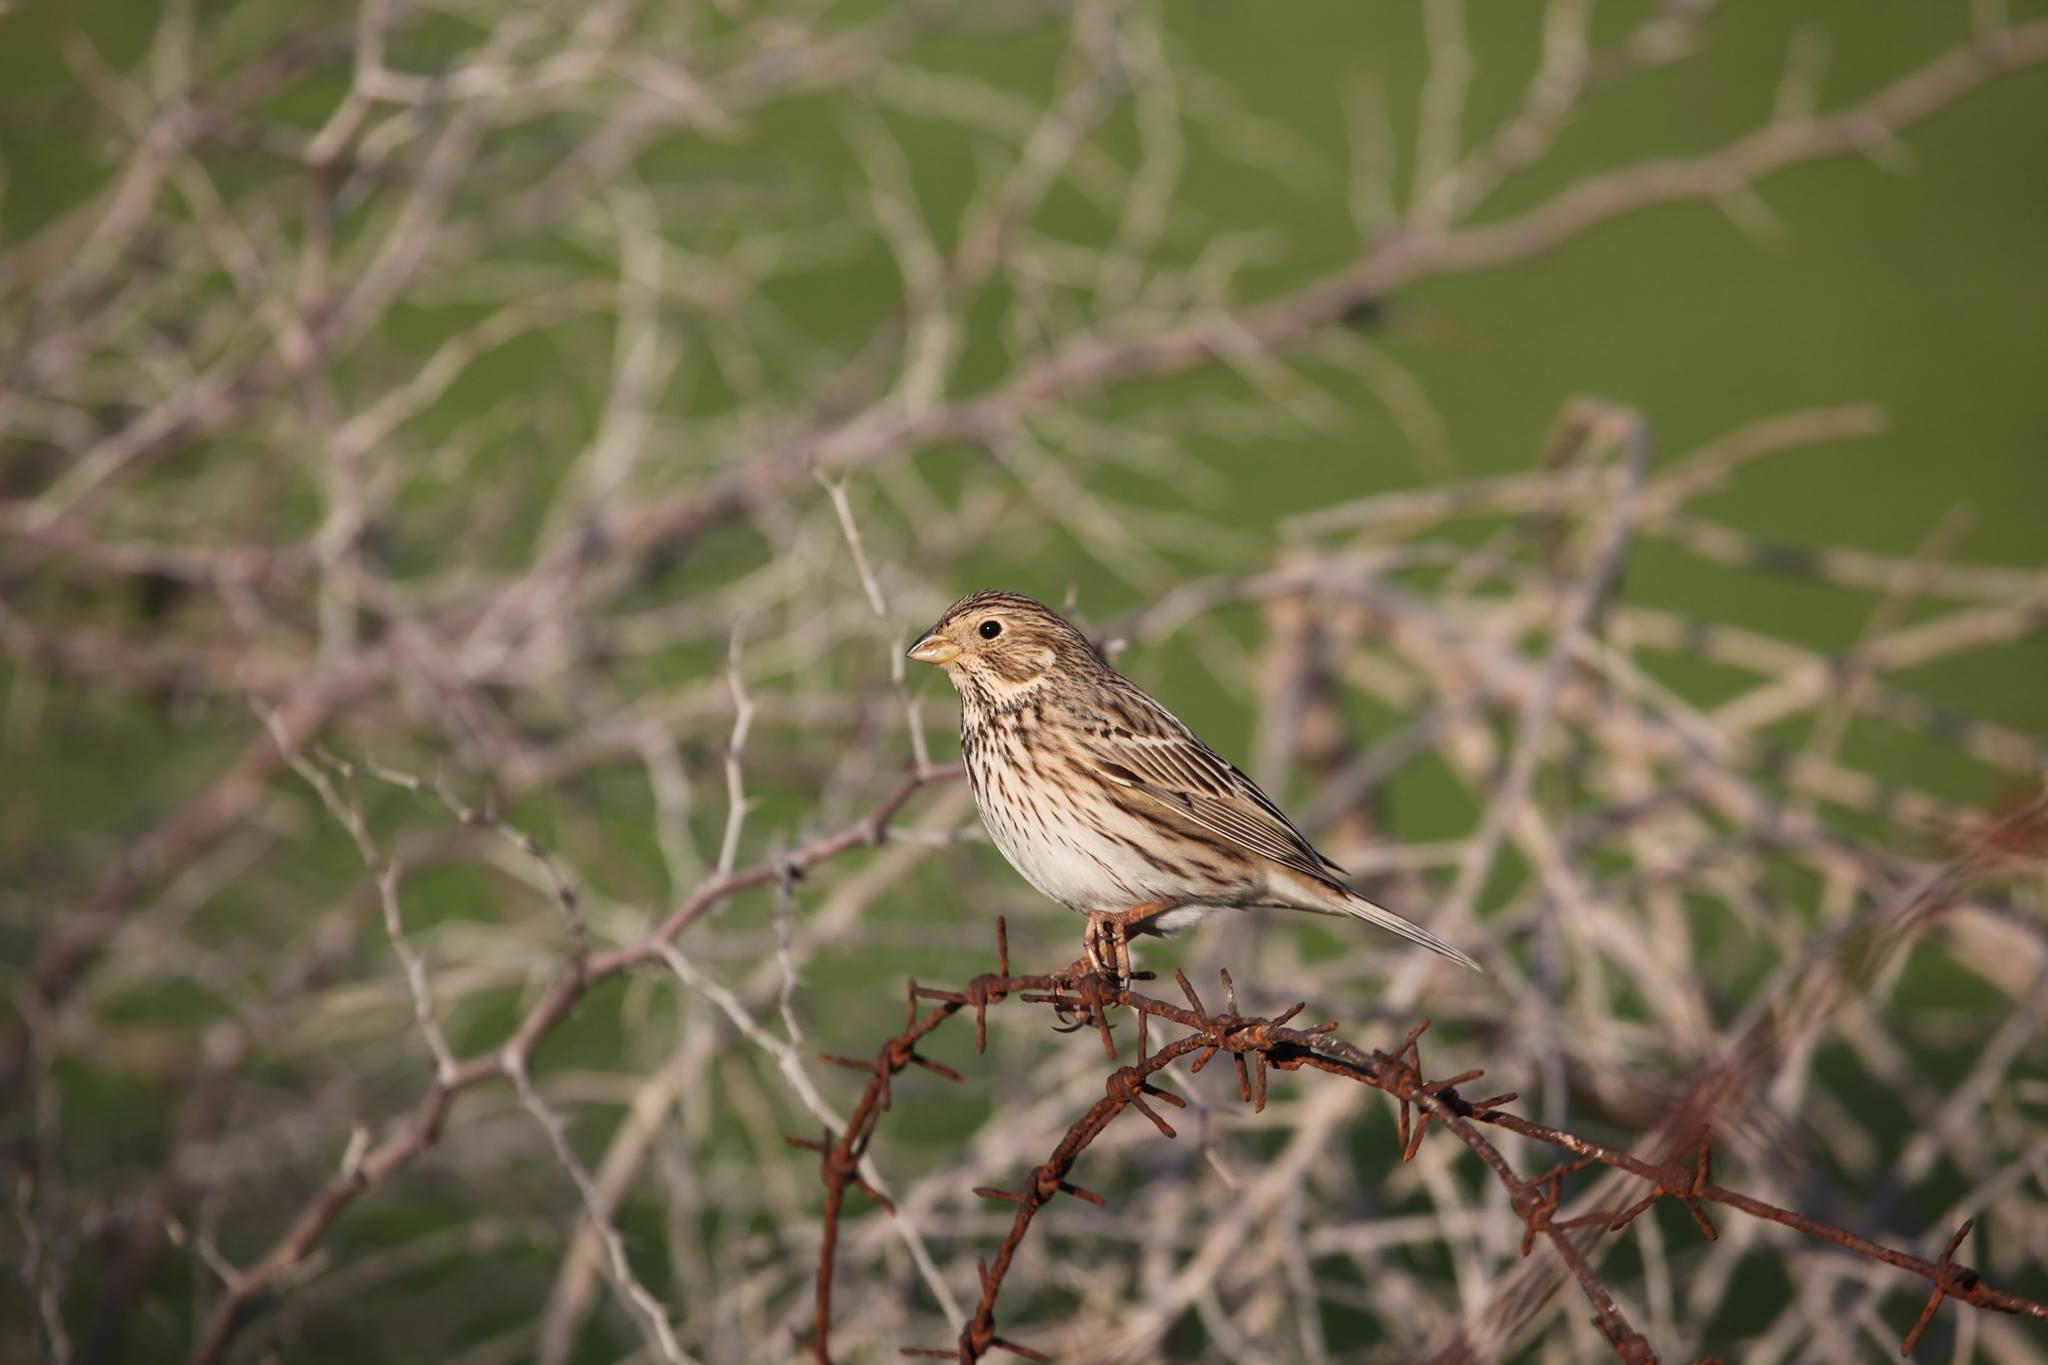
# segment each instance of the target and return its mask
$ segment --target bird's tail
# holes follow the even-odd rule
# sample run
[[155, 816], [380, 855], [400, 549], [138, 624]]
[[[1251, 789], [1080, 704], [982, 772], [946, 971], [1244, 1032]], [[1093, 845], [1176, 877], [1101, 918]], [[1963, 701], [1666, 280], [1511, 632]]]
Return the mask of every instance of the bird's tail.
[[1371, 923], [1454, 961], [1474, 971], [1484, 970], [1475, 959], [1444, 941], [1429, 931], [1347, 889], [1342, 908], [1351, 915]]

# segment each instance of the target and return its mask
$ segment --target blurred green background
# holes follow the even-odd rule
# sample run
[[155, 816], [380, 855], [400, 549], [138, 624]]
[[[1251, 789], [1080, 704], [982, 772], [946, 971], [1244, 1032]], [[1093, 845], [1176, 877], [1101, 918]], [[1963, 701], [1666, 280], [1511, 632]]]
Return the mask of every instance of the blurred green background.
[[[1640, 409], [1667, 454], [1785, 409], [1869, 401], [1888, 414], [1882, 435], [1767, 461], [1705, 505], [1717, 517], [1769, 540], [1911, 553], [1952, 514], [1966, 518], [1949, 556], [2038, 569], [2048, 559], [2048, 69], [1996, 80], [1912, 128], [1882, 158], [1838, 158], [1770, 177], [1732, 211], [1690, 203], [1627, 216], [1525, 264], [1404, 287], [1358, 331], [1408, 372], [1443, 425], [1425, 447], [1357, 372], [1326, 355], [1302, 362], [1323, 421], [1284, 419], [1249, 438], [1222, 418], [1263, 396], [1220, 365], [1114, 390], [1095, 410], [1162, 435], [1215, 477], [1167, 481], [1110, 461], [1082, 465], [1094, 488], [1133, 504], [1191, 515], [1215, 538], [1159, 550], [1175, 571], [1255, 570], [1272, 560], [1279, 520], [1374, 491], [1529, 470], [1566, 401], [1587, 394]], [[1428, 58], [1422, 7], [1395, 3], [1195, 3], [1160, 10], [1189, 117], [1181, 178], [1153, 259], [1182, 265], [1241, 251], [1238, 298], [1273, 297], [1340, 268], [1362, 248], [1350, 174], [1361, 120], [1383, 111], [1395, 186], [1407, 185]], [[776, 104], [727, 141], [667, 136], [634, 163], [670, 234], [709, 256], [762, 221], [807, 224], [839, 244], [760, 283], [760, 297], [813, 359], [768, 379], [800, 411], [809, 388], [895, 315], [903, 284], [866, 208], [855, 124], [871, 120], [898, 140], [920, 210], [943, 251], [991, 176], [988, 139], [973, 129], [837, 89]], [[21, 965], [122, 844], [217, 770], [249, 732], [247, 710], [225, 696], [184, 704], [37, 684], [32, 723], [8, 723], [0, 795], [0, 954]], [[1598, 169], [1718, 146], [1770, 117], [1787, 65], [1820, 56], [1822, 108], [1856, 101], [1965, 38], [1981, 7], [1893, 0], [1720, 5], [1700, 55], [1593, 95], [1546, 160], [1484, 208], [1480, 222], [1522, 211]], [[156, 6], [31, 0], [0, 9], [0, 235], [11, 248], [103, 188], [120, 141], [86, 83], [85, 43], [111, 71], [131, 71], [151, 43]], [[423, 524], [449, 535], [494, 486], [547, 482], [554, 455], [595, 421], [612, 339], [607, 321], [582, 317], [489, 354], [412, 435], [422, 444], [537, 392], [568, 390], [575, 421], [490, 440], [463, 482], [422, 494]], [[1651, 545], [1629, 561], [1628, 597], [1841, 651], [1868, 621], [1869, 596], [1774, 574], [1724, 569]], [[132, 1190], [163, 1145], [174, 1089], [118, 1062], [67, 1058], [65, 1112], [77, 1176]], [[809, 1013], [862, 1040], [896, 1010], [872, 985], [908, 972], [938, 979], [980, 967], [979, 920], [904, 963], [921, 911], [891, 903], [873, 912], [894, 934], [812, 969]], [[662, 890], [644, 796], [591, 782], [520, 807], [613, 896], [658, 901]], [[1097, 623], [1142, 607], [1147, 594], [1055, 531], [988, 544], [941, 593], [1001, 584], [1057, 601], [1071, 590]], [[284, 860], [208, 902], [195, 933], [279, 943], [303, 927], [274, 913], [284, 891], [311, 905], [358, 874], [346, 840], [315, 823]], [[2048, 735], [2048, 635], [1901, 676], [1912, 691], [2035, 736]], [[1071, 35], [1056, 19], [918, 40], [903, 65], [984, 82], [1029, 104], [1056, 87]], [[663, 478], [676, 485], [749, 458], [750, 443], [720, 426], [738, 405], [727, 375], [704, 357], [689, 319], [686, 357], [661, 395]], [[1492, 128], [1520, 99], [1540, 46], [1541, 6], [1480, 2], [1466, 13], [1472, 68], [1466, 136]], [[1227, 754], [1248, 752], [1253, 724], [1243, 699], [1206, 674], [1193, 647], [1168, 641], [1123, 662]], [[1998, 782], [1907, 737], [1858, 734], [1860, 761], [1975, 807], [1999, 800]], [[461, 299], [409, 300], [358, 377], [389, 379], [476, 315]], [[433, 1191], [416, 1188], [346, 1218], [333, 1239], [343, 1260], [435, 1224]], [[1042, 238], [1096, 247], [1117, 231], [1116, 207], [1061, 184], [1030, 222]], [[998, 284], [971, 310], [952, 393], [974, 393], [1007, 371]], [[274, 503], [224, 512], [282, 541], [318, 525], [317, 479], [282, 460]], [[167, 1358], [192, 1330], [189, 1272], [161, 1267], [134, 1358]], [[724, 531], [644, 589], [650, 599], [739, 573], [762, 553], [744, 533]], [[389, 60], [416, 70], [469, 45], [483, 10], [452, 10], [407, 32]], [[291, 22], [286, 6], [203, 4], [194, 19], [229, 51]], [[421, 877], [409, 902], [423, 925], [485, 915], [473, 877]], [[264, 111], [293, 126], [316, 126], [346, 83], [346, 62], [332, 63]], [[197, 1035], [218, 1001], [115, 993], [121, 1010], [182, 1035]], [[916, 457], [936, 486], [1008, 488], [978, 452], [941, 446]], [[1149, 151], [1140, 112], [1121, 99], [1090, 144], [1127, 169]], [[1395, 806], [1396, 830], [1444, 832], [1463, 812], [1420, 781]], [[684, 648], [621, 677], [623, 687], [713, 675], [718, 653]], [[803, 825], [805, 774], [764, 779], [763, 831]], [[445, 1349], [487, 1340], [526, 1305], [508, 1302], [435, 1327]], [[204, 154], [224, 187], [279, 174], [260, 152], [224, 145]], [[521, 244], [528, 263], [555, 278], [574, 272], [584, 247], [567, 233]], [[594, 1011], [548, 1063], [610, 1056], [615, 1022]], [[7, 495], [24, 497], [54, 472], [29, 442], [8, 446]], [[56, 621], [76, 603], [31, 581], [0, 585], [19, 609]], [[243, 452], [225, 440], [148, 476], [154, 490]], [[459, 1042], [480, 1047], [510, 1018], [513, 999], [461, 1021]], [[1666, 677], [1694, 697], [1714, 695], [1715, 672], [1674, 659]], [[1600, 4], [1595, 37], [1620, 35], [1645, 7]], [[712, 42], [740, 28], [734, 13], [705, 11], [689, 31]], [[1050, 955], [1070, 927], [1049, 916], [1021, 932]], [[760, 935], [771, 917], [766, 898], [735, 908], [733, 926]], [[1984, 1003], [1958, 978], [1927, 997], [1941, 1009]], [[618, 1324], [585, 1355], [601, 1361], [633, 1340]], [[22, 707], [20, 674], [1, 664], [0, 705]], [[121, 622], [128, 608], [95, 598], [80, 617]], [[417, 1072], [395, 1072], [387, 1113], [413, 1091]], [[827, 23], [850, 26], [882, 6], [844, 6]], [[408, 1318], [439, 1312], [429, 1278]], [[984, 848], [975, 852], [992, 885], [1010, 876]], [[81, 1306], [95, 1283], [88, 1256], [74, 1285]], [[431, 528], [397, 554], [439, 547]], [[941, 1143], [946, 1116], [921, 1110]], [[545, 1250], [524, 1271], [544, 1284]]]

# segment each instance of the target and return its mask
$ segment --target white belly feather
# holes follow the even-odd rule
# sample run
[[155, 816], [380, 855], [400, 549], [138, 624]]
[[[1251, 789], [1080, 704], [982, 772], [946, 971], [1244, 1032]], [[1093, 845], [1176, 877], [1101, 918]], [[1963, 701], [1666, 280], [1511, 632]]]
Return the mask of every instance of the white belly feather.
[[[1034, 809], [1028, 809], [1020, 795], [1019, 773], [994, 771], [987, 747], [971, 756], [968, 764], [979, 811], [990, 837], [1011, 865], [1043, 895], [1078, 912], [1117, 912], [1156, 902], [1187, 902], [1191, 897], [1214, 893], [1214, 885], [1176, 869], [1160, 845], [1159, 830], [1109, 802], [1092, 802], [1084, 819], [1072, 794], [1060, 788], [1033, 787]], [[1192, 904], [1159, 917], [1157, 927], [1170, 932], [1188, 926], [1216, 907], [1213, 898], [1208, 905]]]

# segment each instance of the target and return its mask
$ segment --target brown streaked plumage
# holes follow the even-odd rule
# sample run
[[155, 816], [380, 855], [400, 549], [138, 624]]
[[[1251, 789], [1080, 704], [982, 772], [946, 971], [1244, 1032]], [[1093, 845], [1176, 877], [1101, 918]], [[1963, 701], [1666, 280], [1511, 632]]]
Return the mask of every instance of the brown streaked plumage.
[[[1108, 665], [1081, 633], [1050, 609], [1020, 594], [991, 590], [971, 594], [952, 605], [909, 651], [909, 657], [942, 667], [962, 698], [962, 755], [985, 826], [1004, 855], [1041, 893], [1091, 918], [1086, 941], [1096, 961], [1128, 975], [1127, 932], [1172, 932], [1214, 908], [1267, 906], [1362, 918], [1476, 970], [1477, 963], [1436, 936], [1349, 890], [1332, 864], [1245, 774], [1211, 750], [1167, 709]], [[1114, 963], [1100, 951], [1105, 940], [1115, 945]]]

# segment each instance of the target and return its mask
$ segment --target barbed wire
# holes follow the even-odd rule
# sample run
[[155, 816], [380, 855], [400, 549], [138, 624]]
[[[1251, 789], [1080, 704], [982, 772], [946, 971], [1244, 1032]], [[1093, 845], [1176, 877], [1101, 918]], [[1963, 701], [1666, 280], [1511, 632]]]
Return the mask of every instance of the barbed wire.
[[[1103, 1097], [1071, 1124], [1047, 1158], [1027, 1173], [1017, 1190], [977, 1186], [975, 1196], [1017, 1206], [1012, 1225], [993, 1257], [975, 1262], [981, 1298], [952, 1348], [901, 1347], [901, 1355], [972, 1362], [996, 1350], [1039, 1362], [1053, 1357], [998, 1333], [996, 1308], [1004, 1282], [1040, 1211], [1062, 1194], [1102, 1207], [1105, 1198], [1069, 1180], [1081, 1155], [1125, 1110], [1134, 1110], [1168, 1140], [1177, 1132], [1149, 1101], [1182, 1108], [1186, 1100], [1154, 1083], [1161, 1073], [1189, 1058], [1193, 1074], [1225, 1054], [1236, 1068], [1239, 1097], [1258, 1114], [1266, 1109], [1270, 1071], [1314, 1070], [1379, 1089], [1397, 1102], [1397, 1145], [1402, 1162], [1414, 1160], [1433, 1122], [1454, 1134], [1501, 1184], [1523, 1225], [1522, 1256], [1542, 1238], [1562, 1261], [1594, 1310], [1596, 1324], [1618, 1360], [1650, 1365], [1660, 1354], [1629, 1321], [1597, 1270], [1568, 1233], [1578, 1229], [1619, 1232], [1665, 1198], [1680, 1205], [1710, 1242], [1720, 1235], [1705, 1206], [1712, 1205], [1770, 1222], [1929, 1282], [1930, 1297], [1899, 1348], [1909, 1356], [1945, 1300], [2048, 1322], [2048, 1303], [2000, 1290], [1955, 1256], [1976, 1222], [1966, 1218], [1933, 1261], [1883, 1244], [1849, 1229], [1712, 1182], [1713, 1115], [1693, 1111], [1656, 1162], [1507, 1111], [1516, 1091], [1470, 1099], [1459, 1090], [1485, 1075], [1478, 1069], [1430, 1080], [1419, 1047], [1429, 1021], [1417, 1022], [1392, 1052], [1361, 1048], [1337, 1036], [1337, 1023], [1293, 1028], [1305, 1001], [1271, 1017], [1239, 1014], [1235, 984], [1226, 969], [1219, 973], [1225, 1008], [1212, 1013], [1183, 971], [1175, 971], [1185, 1005], [1118, 985], [1083, 958], [1059, 973], [1012, 975], [1006, 923], [997, 920], [997, 967], [953, 991], [909, 983], [905, 1026], [867, 1060], [824, 1054], [823, 1060], [870, 1076], [859, 1102], [842, 1132], [786, 1140], [817, 1155], [826, 1192], [817, 1262], [814, 1328], [805, 1346], [820, 1365], [830, 1362], [831, 1308], [845, 1198], [856, 1189], [893, 1214], [896, 1209], [860, 1173], [897, 1075], [916, 1065], [959, 1084], [964, 1075], [919, 1053], [919, 1044], [964, 1010], [974, 1017], [977, 1055], [986, 1051], [988, 1010], [1011, 998], [1046, 1007], [1061, 1021], [1092, 1023], [1112, 1063], [1120, 1059], [1110, 1024], [1112, 1009], [1128, 1010], [1137, 1021], [1135, 1058], [1107, 1074]], [[1649, 1189], [1622, 1207], [1562, 1215], [1568, 1181], [1595, 1166], [1624, 1173]], [[1491, 1126], [1572, 1155], [1534, 1175], [1522, 1176], [1482, 1130]], [[1154, 1020], [1190, 1031], [1156, 1047], [1150, 1037]], [[2045, 805], [2027, 811], [2002, 834], [2040, 820]]]
[[[0, 646], [11, 660], [6, 737], [37, 736], [37, 695], [146, 708], [178, 747], [140, 823], [27, 824], [48, 846], [4, 908], [16, 944], [0, 1063], [20, 1276], [46, 1353], [113, 1361], [131, 1324], [223, 1360], [454, 1244], [482, 1279], [505, 1228], [571, 1222], [538, 1355], [566, 1361], [607, 1283], [624, 1330], [659, 1354], [731, 1360], [808, 1314], [819, 1351], [833, 1324], [830, 1265], [903, 1246], [946, 1325], [996, 1339], [993, 1294], [969, 1316], [934, 1263], [958, 1189], [1025, 1160], [1034, 1118], [1077, 1098], [1072, 1049], [1049, 1049], [945, 1170], [885, 1180], [867, 1148], [903, 1069], [944, 1063], [886, 1048], [843, 1124], [805, 1072], [800, 1014], [846, 1001], [802, 974], [847, 947], [955, 951], [959, 917], [868, 913], [930, 904], [912, 876], [939, 863], [952, 907], [967, 884], [967, 794], [924, 757], [920, 701], [891, 645], [992, 563], [1033, 564], [1058, 534], [1139, 605], [1110, 631], [1141, 660], [1170, 635], [1231, 696], [1267, 691], [1260, 780], [1309, 768], [1319, 841], [1428, 906], [1432, 882], [1520, 859], [1536, 874], [1482, 908], [1503, 988], [1486, 999], [1414, 971], [1311, 962], [1274, 934], [1243, 976], [1345, 1000], [1371, 975], [1378, 1028], [1420, 1015], [1502, 1031], [1493, 1064], [1524, 1075], [1560, 1134], [1573, 1086], [1636, 1130], [1670, 1097], [1640, 1073], [1697, 1069], [1689, 1101], [1725, 1150], [1807, 1100], [1832, 1155], [1895, 1199], [1946, 1160], [1972, 1184], [1962, 1203], [2036, 1233], [2024, 1148], [2045, 949], [2032, 887], [2040, 737], [1918, 694], [1909, 678], [2039, 635], [2048, 579], [2035, 564], [1950, 563], [1941, 535], [1910, 556], [1769, 541], [1695, 506], [1759, 460], [1884, 429], [1869, 404], [1750, 420], [1655, 469], [1587, 458], [1589, 433], [1644, 434], [1625, 408], [1574, 403], [1536, 470], [1322, 507], [1263, 539], [1110, 491], [1139, 479], [1186, 491], [1219, 481], [1177, 442], [1183, 423], [1247, 439], [1352, 421], [1324, 370], [1360, 377], [1433, 478], [1451, 467], [1443, 414], [1372, 329], [1411, 285], [1544, 259], [1595, 228], [1686, 201], [1768, 233], [1763, 178], [1837, 157], [1896, 161], [1905, 131], [2006, 75], [2048, 62], [2048, 27], [1985, 5], [1968, 35], [1843, 107], [1820, 109], [1813, 63], [1792, 64], [1769, 116], [1704, 150], [1552, 176], [1549, 153], [1601, 91], [1701, 49], [1709, 5], [1664, 4], [1599, 39], [1583, 0], [1550, 0], [1531, 86], [1498, 126], [1461, 136], [1473, 53], [1435, 6], [1409, 203], [1360, 156], [1355, 259], [1276, 293], [1247, 295], [1230, 231], [1188, 262], [1187, 132], [1286, 178], [1343, 179], [1181, 53], [1154, 5], [938, 4], [763, 19], [714, 44], [676, 43], [662, 5], [511, 13], [449, 28], [442, 7], [370, 1], [275, 17], [261, 6], [168, 7], [132, 72], [78, 45], [72, 100], [109, 154], [104, 183], [1, 254]], [[1882, 1021], [1883, 954], [1824, 990], [1802, 975], [1817, 943], [1836, 952], [1924, 866], [2000, 830], [2016, 875], [1939, 918], [1938, 948], [2011, 1009], [1957, 1086], [1915, 1049], [1943, 1020]], [[670, 213], [668, 138], [720, 142], [775, 105], [822, 101], [851, 118], [854, 215], [764, 205], [749, 174], [741, 214]], [[1599, 536], [1883, 599], [1852, 648], [1619, 598]], [[1451, 1296], [1383, 1251], [1400, 1236], [1466, 1256], [1456, 1189], [1433, 1185], [1429, 1217], [1365, 1224], [1372, 1199], [1332, 1200], [1313, 1232], [1406, 1297], [1388, 1321]], [[547, 1215], [499, 1219], [501, 1189], [396, 1247], [341, 1220], [405, 1197], [435, 1151], [461, 1177], [540, 1171]], [[827, 346], [775, 301], [853, 243], [895, 263], [904, 283], [866, 336]], [[1289, 1295], [1311, 1361], [1326, 1286], [1264, 1251], [1194, 1266], [1148, 1321], [1191, 1303], [1220, 1342], [1227, 1273], [1267, 1312]], [[921, 35], [1044, 26], [1066, 41], [1042, 102], [922, 60]], [[1375, 807], [1393, 776], [1439, 759], [1485, 836], [1387, 841]], [[989, 174], [954, 223], [938, 221], [896, 116], [967, 129]], [[1595, 1272], [1563, 1246], [1608, 1225], [1561, 1207], [1568, 1178], [1615, 1171], [1634, 1208], [1648, 1175], [1574, 1154], [1582, 1169], [1518, 1177], [1552, 1246], [1514, 1274]], [[1964, 754], [2004, 788], [1991, 800], [1837, 743], [1845, 715]], [[1892, 1144], [1807, 1059], [1831, 1013], [1841, 1045], [1909, 1102], [1916, 1128]], [[514, 876], [551, 914], [468, 924], [410, 880], [441, 868]], [[89, 1141], [73, 1095], [155, 1084], [171, 1117], [110, 1154]], [[1537, 1318], [1459, 1265], [1466, 1355], [1500, 1353]], [[835, 1241], [812, 1281], [808, 1192], [775, 1130], [817, 1120]], [[1031, 990], [1043, 1007], [1216, 1039], [1213, 1028], [1110, 998], [1078, 980]], [[1140, 381], [1226, 367], [1250, 392], [1189, 407], [1100, 401]], [[623, 877], [617, 792], [643, 775], [665, 881]], [[933, 1319], [900, 1298], [839, 1296], [837, 1329], [915, 1341]], [[1257, 1091], [1271, 1070], [1360, 1066], [1257, 1029], [1230, 1052]], [[1038, 207], [1071, 191], [1112, 211], [1115, 240], [1090, 247], [1044, 229]], [[1696, 657], [1739, 680], [1714, 704], [1678, 694], [1639, 655]], [[551, 1068], [540, 1046], [621, 1022], [610, 1067]], [[362, 778], [428, 796], [429, 830], [387, 830]], [[673, 377], [701, 364], [717, 381], [672, 460]], [[1692, 898], [1735, 916], [1755, 960], [1713, 961]], [[1166, 1123], [1158, 1081], [1208, 1045], [1101, 1094]], [[207, 1011], [131, 1028], [125, 1003], [157, 985]], [[1780, 867], [1815, 884], [1813, 925], [1763, 897]], [[773, 888], [774, 943], [716, 912]], [[1707, 1181], [1673, 1133], [1649, 1189]], [[495, 357], [536, 344], [564, 357], [539, 387]], [[864, 1188], [891, 1197], [905, 1217], [854, 1230], [847, 1207]], [[240, 897], [256, 926], [210, 937], [196, 909]], [[657, 1256], [627, 1219], [664, 1195], [672, 1240]], [[688, 1025], [671, 1056], [646, 1004], [667, 989]], [[982, 999], [912, 996], [910, 1021], [972, 1009], [986, 1038]], [[1960, 1242], [1935, 1261], [1929, 1313], [1959, 1280]], [[352, 843], [322, 880], [321, 807]], [[1650, 1337], [1682, 1318], [1649, 1269]], [[1208, 1202], [1155, 1173], [1169, 1221]], [[1000, 367], [969, 381], [961, 359], [1000, 333]], [[1726, 1287], [1740, 1250], [1722, 1242], [1697, 1282]], [[559, 480], [518, 463], [537, 439], [567, 462]], [[626, 1115], [600, 1156], [581, 1145], [615, 1103]], [[700, 1230], [744, 1223], [770, 1231], [738, 1250]], [[1132, 167], [1114, 111], [1129, 96], [1140, 146]], [[1226, 922], [1195, 951], [1242, 963]], [[1403, 1148], [1444, 1117], [1416, 1098]], [[1096, 1256], [1097, 1301], [1132, 1285]], [[545, 800], [544, 842], [508, 814]], [[1250, 646], [1211, 609], [1270, 627]], [[767, 1137], [735, 1157], [709, 1131]], [[1994, 1107], [1987, 1133], [1944, 1116]], [[1367, 743], [1359, 710], [1397, 717]]]

